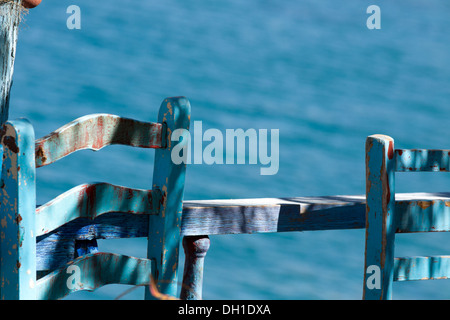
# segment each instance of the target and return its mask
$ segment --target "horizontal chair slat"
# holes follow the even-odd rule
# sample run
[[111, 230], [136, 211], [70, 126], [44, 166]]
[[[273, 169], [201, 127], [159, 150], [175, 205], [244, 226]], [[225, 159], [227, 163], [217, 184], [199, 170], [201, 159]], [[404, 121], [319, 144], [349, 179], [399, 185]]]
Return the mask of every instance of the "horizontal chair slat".
[[160, 199], [159, 195], [157, 191], [134, 189], [118, 186], [106, 183], [97, 183], [93, 184], [85, 184], [75, 187], [36, 209], [36, 227], [37, 237], [50, 232], [63, 225], [77, 218], [86, 218], [93, 219], [103, 214], [111, 212], [120, 212], [136, 214], [154, 214], [157, 209]]
[[52, 272], [38, 280], [36, 284], [38, 299], [45, 300], [59, 299], [73, 292], [84, 290], [92, 291], [101, 286], [109, 284], [148, 285], [150, 282], [150, 278], [152, 270], [152, 260], [132, 257], [123, 255], [108, 253], [96, 253], [86, 255], [74, 260], [63, 268], [57, 270]]
[[394, 263], [395, 270], [394, 275], [394, 281], [426, 280], [441, 279], [447, 279], [450, 275], [450, 256], [430, 256], [426, 257], [422, 256], [412, 257], [395, 258]]
[[108, 114], [94, 114], [79, 118], [67, 124], [46, 136], [37, 140], [35, 144], [35, 151], [36, 167], [41, 167], [52, 163], [78, 150], [89, 149], [96, 151], [108, 145], [117, 144], [146, 148], [162, 148], [162, 142], [163, 126], [159, 123], [143, 122]]
[[396, 171], [402, 172], [419, 171], [432, 171], [434, 172], [439, 171], [450, 172], [450, 150], [439, 150], [417, 149], [395, 149], [396, 163]]
[[426, 232], [437, 232], [450, 231], [450, 199], [445, 199], [441, 200], [437, 199], [433, 200], [428, 199], [428, 200], [396, 201], [396, 210], [403, 213], [398, 218], [396, 232], [399, 233]]
[[74, 240], [110, 239], [131, 238], [147, 237], [149, 224], [149, 215], [145, 214], [134, 215], [113, 212], [102, 215], [93, 220], [86, 218], [80, 218], [72, 221], [50, 233], [37, 237], [37, 270], [54, 270], [63, 266], [73, 259], [75, 251], [74, 244]]

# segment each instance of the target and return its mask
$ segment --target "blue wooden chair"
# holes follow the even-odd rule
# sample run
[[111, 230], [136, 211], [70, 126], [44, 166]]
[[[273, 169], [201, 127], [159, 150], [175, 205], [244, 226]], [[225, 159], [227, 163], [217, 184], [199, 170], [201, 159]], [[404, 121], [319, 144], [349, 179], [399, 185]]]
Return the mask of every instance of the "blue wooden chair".
[[[165, 99], [160, 108], [157, 123], [142, 122], [111, 115], [99, 114], [82, 117], [64, 126], [47, 136], [35, 141], [33, 126], [25, 119], [9, 121], [2, 127], [1, 138], [3, 153], [0, 218], [1, 224], [0, 266], [1, 280], [0, 295], [2, 299], [58, 299], [78, 290], [93, 290], [103, 285], [113, 283], [139, 285], [148, 285], [152, 276], [160, 293], [175, 296], [177, 292], [177, 272], [182, 206], [185, 176], [185, 164], [174, 164], [171, 159], [171, 151], [175, 145], [170, 138], [175, 129], [189, 129], [190, 107], [188, 100], [182, 97]], [[152, 187], [148, 190], [132, 189], [105, 183], [85, 184], [72, 189], [43, 205], [36, 207], [35, 169], [47, 165], [80, 149], [98, 150], [110, 144], [117, 144], [156, 149]], [[148, 236], [148, 254], [146, 258], [131, 257], [112, 253], [98, 252], [95, 239], [121, 237]], [[72, 231], [73, 240], [63, 238], [59, 231], [63, 228]], [[89, 228], [88, 236], [79, 238], [80, 231]], [[107, 230], [113, 224], [119, 231], [113, 234]], [[152, 296], [146, 288], [146, 297], [151, 300]], [[187, 143], [187, 139], [180, 139], [180, 143]], [[52, 254], [38, 254], [43, 250]], [[131, 225], [126, 222], [130, 220], [134, 221]]]
[[445, 279], [450, 276], [450, 256], [429, 256], [394, 258], [394, 251], [395, 233], [402, 233], [450, 231], [450, 203], [447, 198], [431, 198], [423, 199], [419, 197], [407, 200], [395, 196], [395, 172], [415, 172], [419, 171], [442, 172], [449, 172], [450, 150], [402, 149], [394, 149], [394, 140], [390, 137], [382, 135], [374, 135], [368, 137], [366, 141], [366, 236], [363, 299], [392, 299], [392, 285], [394, 281]]

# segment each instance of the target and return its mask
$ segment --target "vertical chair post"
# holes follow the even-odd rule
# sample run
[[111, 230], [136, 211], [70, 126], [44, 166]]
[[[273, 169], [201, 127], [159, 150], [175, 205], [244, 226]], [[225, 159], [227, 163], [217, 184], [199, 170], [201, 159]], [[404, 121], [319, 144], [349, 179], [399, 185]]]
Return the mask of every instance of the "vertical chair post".
[[1, 233], [0, 262], [1, 298], [11, 300], [36, 299], [36, 253], [35, 210], [36, 206], [35, 173], [34, 141], [34, 132], [30, 123], [24, 119], [15, 121], [9, 121], [3, 126], [1, 134], [1, 142], [4, 152], [4, 159], [2, 169], [0, 219]]
[[372, 135], [367, 138], [366, 143], [366, 239], [363, 294], [363, 299], [392, 299], [392, 287], [394, 267], [395, 211], [395, 157], [394, 140], [390, 137], [382, 135]]
[[16, 46], [22, 5], [21, 7], [22, 0], [15, 0], [0, 4], [0, 72], [0, 125], [3, 125], [7, 121], [9, 112], [9, 100], [13, 74], [16, 51]]
[[[189, 138], [190, 108], [189, 101], [183, 97], [165, 99], [159, 109], [158, 122], [163, 124], [162, 148], [156, 150], [152, 189], [161, 195], [158, 215], [150, 215], [149, 222], [148, 249], [148, 258], [154, 261], [152, 273], [157, 285], [159, 292], [173, 296], [177, 295], [177, 273], [181, 226], [182, 203], [184, 192], [186, 162], [176, 164], [172, 159], [172, 151], [175, 145], [187, 146]], [[182, 132], [178, 144], [171, 140], [172, 135], [178, 129]], [[153, 298], [147, 287], [144, 298], [149, 299]]]
[[185, 253], [185, 260], [182, 289], [181, 289], [180, 298], [184, 300], [201, 300], [202, 298], [203, 275], [204, 259], [210, 246], [210, 240], [208, 236], [185, 236], [183, 239], [183, 246]]
[[[21, 11], [21, 0], [16, 0], [9, 2], [0, 4], [0, 127], [7, 121], [9, 113], [9, 108], [10, 94], [12, 83], [15, 56], [16, 54], [16, 47]], [[2, 162], [2, 158], [0, 158], [0, 167]]]

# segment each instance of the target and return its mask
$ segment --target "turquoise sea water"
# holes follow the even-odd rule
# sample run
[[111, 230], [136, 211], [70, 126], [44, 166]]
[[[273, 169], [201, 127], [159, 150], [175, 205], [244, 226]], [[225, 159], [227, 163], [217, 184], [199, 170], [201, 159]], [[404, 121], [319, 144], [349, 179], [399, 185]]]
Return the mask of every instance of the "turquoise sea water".
[[[364, 143], [368, 134], [381, 133], [394, 137], [397, 148], [448, 148], [450, 81], [450, 3], [443, 1], [331, 1], [220, 0], [112, 1], [105, 3], [83, 0], [45, 1], [27, 15], [20, 29], [9, 118], [26, 117], [33, 123], [38, 138], [83, 115], [103, 112], [155, 122], [159, 105], [165, 97], [184, 95], [191, 101], [193, 121], [202, 121], [204, 129], [280, 129], [279, 170], [275, 176], [261, 176], [258, 165], [188, 165], [185, 199], [280, 197], [347, 194], [365, 194]], [[360, 299], [362, 294], [364, 230], [249, 235], [213, 236], [205, 264], [204, 299]], [[85, 182], [102, 181], [144, 189], [151, 185], [153, 151], [112, 146], [97, 153], [79, 152], [53, 165], [38, 170], [38, 202], [43, 203], [74, 186]], [[448, 234], [419, 234], [398, 236], [397, 254], [448, 254]], [[450, 281], [394, 283], [394, 299], [450, 299]], [[397, 192], [448, 191], [449, 174], [397, 174]], [[100, 250], [145, 256], [145, 239], [100, 241]], [[112, 285], [91, 293], [77, 293], [69, 298], [107, 299], [116, 297], [129, 287]], [[368, 30], [366, 8], [373, 3], [381, 7], [381, 30]], [[81, 8], [81, 30], [68, 30], [66, 8], [74, 4]], [[123, 298], [140, 299], [143, 291], [138, 289]]]

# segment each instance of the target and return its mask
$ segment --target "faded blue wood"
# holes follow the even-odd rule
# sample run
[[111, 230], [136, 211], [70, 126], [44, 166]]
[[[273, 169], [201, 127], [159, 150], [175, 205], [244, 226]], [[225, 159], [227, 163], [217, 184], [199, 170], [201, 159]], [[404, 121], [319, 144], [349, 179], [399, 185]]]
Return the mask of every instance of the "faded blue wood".
[[41, 138], [36, 141], [36, 166], [39, 167], [50, 164], [76, 151], [86, 149], [97, 151], [108, 145], [118, 144], [143, 148], [161, 148], [161, 143], [162, 123], [144, 122], [132, 119], [125, 118], [109, 114], [91, 114], [76, 119], [52, 132], [46, 136]]
[[63, 268], [54, 271], [43, 277], [37, 281], [37, 299], [42, 300], [59, 299], [71, 293], [82, 290], [92, 291], [106, 284], [116, 284], [145, 285], [150, 283], [150, 276], [152, 273], [152, 265], [151, 260], [110, 253], [99, 252], [82, 256], [74, 260]]
[[1, 134], [1, 141], [4, 151], [5, 158], [3, 162], [2, 172], [0, 218], [1, 231], [0, 244], [0, 278], [2, 282], [0, 295], [2, 299], [36, 299], [36, 247], [35, 214], [36, 201], [35, 194], [35, 170], [34, 147], [34, 133], [33, 128], [29, 122], [25, 120], [8, 121], [3, 127]]
[[180, 293], [180, 298], [184, 300], [202, 300], [202, 294], [203, 280], [204, 260], [210, 245], [210, 240], [208, 236], [187, 236], [183, 238], [183, 246], [185, 254], [185, 260], [183, 277], [183, 281]]
[[16, 54], [16, 47], [21, 11], [20, 13], [21, 5], [21, 0], [15, 0], [7, 3], [0, 4], [0, 86], [0, 126], [4, 124], [8, 119], [9, 111], [10, 90], [11, 90], [13, 80], [14, 62]]
[[[36, 231], [38, 236], [48, 233], [69, 222], [77, 218], [88, 218], [92, 220], [101, 215], [110, 212], [121, 212], [131, 214], [156, 214], [153, 201], [153, 192], [150, 190], [145, 190], [135, 189], [112, 185], [107, 183], [95, 183], [93, 184], [85, 184], [75, 187], [36, 209]], [[157, 197], [159, 201], [159, 194]]]
[[[184, 190], [186, 163], [175, 164], [172, 160], [171, 155], [175, 142], [170, 139], [175, 130], [179, 129], [184, 131], [178, 144], [187, 145], [188, 141], [190, 118], [190, 103], [185, 97], [166, 98], [161, 105], [158, 116], [158, 122], [163, 123], [162, 148], [155, 151], [155, 160], [152, 189], [161, 191], [161, 203], [158, 215], [149, 216], [148, 249], [148, 258], [154, 261], [153, 275], [159, 292], [175, 297], [177, 293], [177, 275], [181, 226], [182, 205]], [[153, 297], [147, 287], [145, 294], [145, 299], [152, 299]]]
[[[201, 200], [192, 200], [184, 201], [181, 226], [181, 236], [240, 234], [329, 230], [360, 229], [365, 227], [365, 196], [360, 196], [338, 196], [304, 197], [279, 199], [273, 198], [249, 199]], [[73, 254], [73, 247], [69, 240], [104, 239], [113, 239], [135, 237], [148, 237], [148, 214], [133, 215], [118, 213], [106, 213], [93, 220], [85, 218], [76, 219], [52, 232], [38, 237], [38, 270], [45, 270], [65, 265]], [[450, 193], [441, 193], [437, 194], [425, 193], [402, 194], [398, 192], [396, 205], [408, 214], [402, 215], [403, 219], [399, 223], [397, 232], [436, 231], [448, 231], [450, 215]], [[434, 209], [442, 205], [444, 216]], [[434, 202], [435, 206], [427, 207], [427, 203]]]
[[400, 212], [402, 213], [397, 215], [396, 228], [396, 233], [427, 232], [446, 232], [450, 231], [450, 201], [435, 199], [430, 199], [426, 200], [406, 201], [396, 200], [395, 207], [396, 212]]
[[366, 145], [366, 185], [367, 193], [365, 270], [363, 299], [392, 299], [392, 287], [393, 281], [447, 279], [450, 275], [450, 269], [449, 256], [419, 257], [412, 257], [394, 258], [395, 233], [428, 232], [435, 232], [450, 231], [450, 202], [444, 193], [440, 194], [444, 198], [422, 196], [418, 194], [413, 201], [409, 199], [400, 199], [395, 193], [394, 175], [396, 171], [405, 172], [412, 171], [449, 172], [449, 150], [405, 149], [394, 149], [394, 142], [391, 137], [380, 135], [375, 135], [367, 138]]
[[[187, 98], [180, 97], [166, 99], [161, 105], [158, 123], [148, 123], [106, 115], [97, 115], [80, 118], [79, 123], [72, 123], [35, 142], [32, 125], [23, 119], [6, 124], [2, 132], [2, 145], [5, 151], [2, 176], [4, 183], [2, 189], [3, 200], [1, 222], [2, 229], [1, 256], [2, 279], [9, 284], [1, 288], [1, 297], [7, 299], [60, 298], [71, 292], [82, 289], [92, 290], [107, 283], [149, 284], [151, 274], [156, 281], [160, 292], [175, 295], [177, 287], [176, 271], [178, 260], [185, 165], [174, 165], [170, 158], [174, 143], [170, 139], [172, 133], [177, 129], [189, 130], [190, 108]], [[152, 190], [140, 190], [100, 183], [81, 185], [70, 190], [42, 206], [36, 207], [35, 168], [51, 163], [79, 149], [88, 148], [95, 150], [114, 143], [162, 150], [155, 155], [154, 176]], [[125, 237], [133, 235], [122, 228], [128, 224], [124, 221], [133, 214], [146, 216], [144, 228], [149, 239], [149, 260], [98, 252], [96, 241], [98, 234], [89, 225], [91, 236], [82, 239], [74, 237], [70, 240], [60, 237], [60, 229], [84, 221], [106, 221], [120, 226]], [[49, 239], [54, 246], [42, 263], [36, 247], [44, 239]], [[81, 279], [75, 287], [68, 284], [68, 267], [81, 269]], [[187, 143], [188, 132], [186, 131], [181, 143]], [[46, 268], [37, 268], [38, 263], [44, 264]], [[37, 269], [40, 277], [36, 283]]]
[[450, 277], [450, 256], [417, 256], [415, 257], [409, 257], [395, 258], [394, 262], [395, 264], [395, 268], [394, 281], [428, 280], [447, 279]]
[[395, 164], [394, 151], [394, 142], [392, 138], [381, 135], [375, 135], [367, 138], [366, 143], [366, 250], [365, 254], [363, 299], [390, 299], [392, 296], [392, 283], [394, 271], [394, 249], [395, 227], [395, 209], [394, 168]]
[[446, 172], [450, 171], [450, 150], [405, 149], [397, 149], [395, 151], [396, 165], [395, 170], [399, 172], [407, 172], [411, 171], [415, 172], [419, 171]]
[[[51, 207], [58, 203], [62, 211], [66, 210], [65, 206], [71, 201], [69, 219], [62, 218], [65, 225], [55, 224], [55, 229], [45, 231], [40, 235], [36, 229], [38, 248], [36, 263], [42, 258], [46, 259], [43, 270], [55, 268], [55, 261], [60, 261], [59, 269], [41, 279], [49, 283], [61, 278], [65, 271], [65, 280], [68, 276], [66, 263], [76, 254], [91, 254], [96, 251], [95, 239], [141, 236], [156, 234], [170, 236], [169, 241], [159, 237], [154, 247], [149, 245], [149, 259], [141, 259], [143, 264], [152, 264], [151, 272], [159, 281], [159, 289], [173, 295], [173, 288], [175, 284], [180, 234], [190, 236], [200, 235], [199, 239], [191, 238], [193, 245], [198, 240], [205, 241], [203, 234], [225, 234], [343, 229], [364, 228], [366, 221], [365, 212], [366, 202], [363, 196], [338, 196], [279, 199], [242, 199], [199, 201], [185, 201], [181, 217], [181, 199], [174, 215], [167, 215], [169, 204], [175, 207], [167, 190], [179, 190], [173, 194], [182, 195], [183, 187], [174, 182], [170, 185], [170, 174], [162, 188], [154, 182], [152, 193], [144, 190], [141, 196], [134, 194], [135, 190], [104, 184], [91, 184], [95, 198], [108, 198], [117, 202], [112, 209], [104, 208], [101, 199], [88, 204], [85, 196], [92, 192], [69, 192], [64, 196], [37, 209], [37, 217], [47, 211], [45, 220], [52, 220]], [[382, 196], [381, 206], [374, 209], [379, 210], [384, 218], [380, 224], [367, 223], [374, 229], [381, 230], [380, 239], [386, 239], [386, 219], [395, 232], [448, 231], [450, 212], [450, 194], [398, 194], [395, 202], [391, 200], [394, 196], [393, 178], [389, 178], [397, 151], [393, 149], [393, 142], [377, 135], [374, 139], [384, 156], [367, 157], [368, 177], [374, 167], [373, 182], [368, 187], [368, 194]], [[186, 255], [184, 283], [189, 290], [182, 289], [183, 298], [192, 299], [201, 297], [203, 261], [208, 246], [198, 245]], [[407, 276], [411, 278], [443, 278], [447, 263], [445, 257], [417, 260], [422, 267], [414, 269], [408, 267]], [[162, 140], [161, 147], [171, 149], [170, 135], [173, 131], [165, 120]], [[12, 140], [4, 131], [2, 141], [3, 146], [16, 150]], [[132, 215], [115, 211], [129, 212], [129, 208], [141, 207], [139, 215]], [[123, 193], [127, 193], [136, 203], [121, 203]], [[163, 103], [167, 115], [176, 110], [171, 103]], [[393, 266], [405, 265], [406, 258], [393, 260]], [[160, 190], [157, 201], [148, 201], [148, 194], [157, 194]], [[167, 283], [157, 278], [160, 274], [169, 276]], [[388, 205], [393, 207], [396, 214], [386, 214]], [[393, 280], [406, 278], [395, 271]], [[164, 216], [164, 226], [155, 227], [154, 222], [161, 222]], [[380, 251], [388, 252], [390, 246], [382, 245]], [[368, 196], [367, 207], [376, 199]], [[184, 168], [169, 168], [169, 172], [180, 170], [184, 172]], [[8, 160], [3, 168], [9, 168], [12, 162]], [[441, 160], [439, 167], [441, 172], [444, 165]], [[155, 256], [159, 252], [160, 266]], [[52, 243], [54, 247], [40, 246]], [[52, 292], [51, 296], [56, 297], [58, 292]], [[7, 160], [12, 156], [5, 154]], [[165, 289], [163, 283], [169, 284]], [[94, 264], [86, 262], [86, 266]]]

